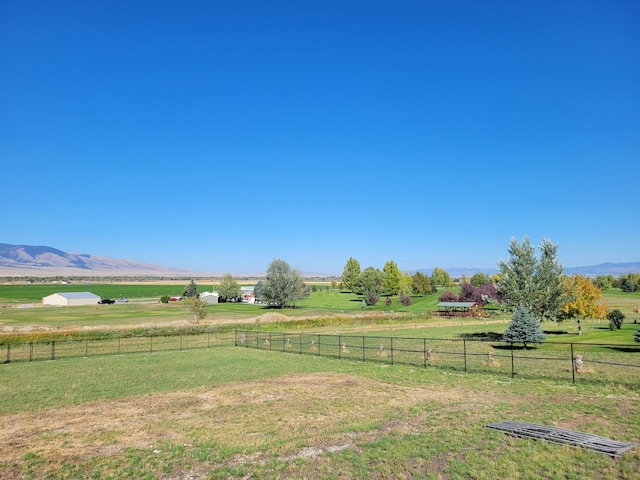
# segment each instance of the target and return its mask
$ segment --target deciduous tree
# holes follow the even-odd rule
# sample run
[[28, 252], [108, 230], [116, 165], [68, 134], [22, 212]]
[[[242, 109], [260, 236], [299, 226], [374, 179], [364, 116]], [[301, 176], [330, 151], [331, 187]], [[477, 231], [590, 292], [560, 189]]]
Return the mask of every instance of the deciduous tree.
[[434, 292], [434, 287], [429, 276], [425, 275], [418, 271], [413, 276], [412, 287], [412, 291], [417, 294], [423, 296]]
[[193, 296], [185, 297], [182, 303], [183, 307], [193, 316], [195, 323], [199, 323], [199, 321], [204, 319], [208, 314], [208, 306], [206, 302], [201, 299], [197, 296]]
[[550, 319], [557, 319], [560, 314], [560, 308], [563, 303], [564, 285], [561, 265], [557, 259], [557, 245], [544, 238], [541, 245], [541, 260], [536, 259], [535, 250], [525, 235], [521, 245], [515, 238], [511, 239], [509, 247], [510, 258], [507, 262], [500, 260], [498, 264], [500, 269], [499, 278], [497, 285], [498, 292], [504, 297], [503, 302], [512, 308], [525, 305], [539, 320]]
[[481, 287], [486, 284], [491, 282], [490, 281], [489, 277], [484, 273], [480, 272], [477, 273], [476, 273], [471, 277], [470, 282], [473, 286], [477, 287]]
[[432, 273], [431, 279], [434, 285], [437, 286], [449, 287], [453, 285], [453, 282], [448, 272], [441, 268], [435, 267]]
[[358, 277], [355, 285], [357, 293], [361, 293], [368, 305], [371, 305], [370, 301], [375, 297], [377, 303], [377, 298], [383, 290], [384, 280], [385, 276], [383, 272], [378, 269], [374, 269], [373, 267], [367, 267]]
[[277, 306], [281, 308], [287, 305], [294, 305], [297, 300], [301, 298], [303, 292], [302, 279], [297, 269], [292, 269], [287, 262], [281, 259], [274, 259], [267, 268], [266, 275], [260, 290], [260, 296], [263, 301], [269, 304]]
[[564, 297], [567, 301], [561, 306], [562, 318], [576, 318], [578, 322], [578, 334], [582, 334], [581, 324], [580, 320], [583, 318], [588, 318], [605, 319], [607, 312], [607, 306], [602, 301], [602, 291], [589, 279], [581, 275], [569, 276], [564, 279], [565, 289]]
[[403, 274], [402, 273], [395, 262], [392, 260], [388, 260], [385, 264], [383, 268], [384, 276], [384, 281], [383, 290], [386, 294], [391, 295], [395, 295], [399, 293], [402, 289], [404, 282]]
[[236, 300], [242, 296], [242, 292], [240, 287], [238, 283], [235, 279], [231, 274], [227, 273], [228, 274], [224, 274], [218, 287], [219, 299], [224, 302]]

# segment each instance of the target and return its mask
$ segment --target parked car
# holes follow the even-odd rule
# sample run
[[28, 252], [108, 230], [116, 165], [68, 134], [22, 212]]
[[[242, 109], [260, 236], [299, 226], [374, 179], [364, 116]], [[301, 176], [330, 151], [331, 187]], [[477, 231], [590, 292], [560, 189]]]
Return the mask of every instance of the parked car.
[[115, 300], [110, 299], [106, 298], [104, 299], [102, 299], [97, 303], [102, 304], [114, 304], [115, 302]]
[[119, 303], [124, 303], [128, 302], [128, 299], [125, 297], [123, 297], [119, 299], [116, 301]]

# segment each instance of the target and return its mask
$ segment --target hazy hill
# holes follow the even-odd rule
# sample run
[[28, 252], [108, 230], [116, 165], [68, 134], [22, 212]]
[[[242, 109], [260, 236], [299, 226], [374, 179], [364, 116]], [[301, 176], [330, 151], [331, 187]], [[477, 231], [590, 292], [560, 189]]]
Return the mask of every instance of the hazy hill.
[[11, 245], [0, 243], [0, 275], [5, 276], [120, 276], [189, 276], [195, 273], [186, 270], [127, 260], [118, 259], [81, 253], [66, 252], [46, 246]]
[[[197, 272], [176, 268], [82, 253], [65, 252], [48, 246], [13, 245], [0, 243], [0, 276], [34, 276], [41, 277], [64, 276], [192, 276], [215, 276], [220, 274], [208, 272]], [[563, 270], [568, 274], [580, 274], [588, 276], [605, 275], [611, 274], [617, 277], [621, 274], [640, 273], [640, 262], [630, 262], [626, 263], [610, 263], [581, 267], [567, 267]], [[489, 274], [497, 273], [498, 269], [456, 268], [444, 268], [454, 279], [464, 275], [470, 277], [479, 272]], [[327, 273], [315, 273], [303, 272], [303, 276], [332, 276]], [[425, 268], [417, 271], [430, 275], [434, 268]], [[260, 276], [264, 273], [256, 273], [255, 276]]]

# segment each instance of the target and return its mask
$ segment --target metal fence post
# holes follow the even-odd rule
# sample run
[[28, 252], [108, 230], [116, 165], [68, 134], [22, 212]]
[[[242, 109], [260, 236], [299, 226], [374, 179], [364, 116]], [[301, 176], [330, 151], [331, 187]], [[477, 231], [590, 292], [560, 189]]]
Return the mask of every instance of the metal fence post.
[[575, 360], [573, 344], [571, 341], [570, 346], [571, 360], [572, 366], [571, 371], [572, 369], [572, 383], [575, 384]]
[[339, 334], [338, 339], [338, 358], [341, 359], [341, 337]]
[[180, 334], [180, 351], [184, 350], [183, 349], [183, 336], [184, 335]]
[[120, 355], [121, 345], [121, 338], [119, 335], [118, 340], [118, 351], [117, 349], [118, 355]]
[[85, 339], [85, 357], [88, 357], [88, 339]]
[[393, 341], [393, 337], [390, 337], [390, 349], [391, 361], [391, 365], [395, 364], [394, 363], [394, 356]]
[[318, 356], [321, 356], [321, 346], [320, 348], [321, 341], [321, 337], [319, 334], [317, 339], [318, 349]]
[[513, 342], [511, 342], [511, 378], [514, 378], [515, 374], [514, 367], [514, 357]]
[[153, 336], [151, 335], [149, 336], [150, 342], [150, 353], [153, 353]]
[[423, 338], [423, 367], [427, 368], [426, 367], [427, 363], [427, 355], [426, 342], [426, 338]]
[[302, 354], [302, 337], [303, 333], [299, 334], [299, 353]]
[[29, 355], [29, 361], [30, 363], [33, 359], [33, 342], [30, 342]]
[[365, 338], [366, 337], [362, 336], [362, 361], [364, 362], [366, 361], [365, 356]]
[[463, 338], [463, 348], [464, 366], [464, 371], [466, 374], [467, 370], [467, 359], [466, 344], [466, 340], [467, 339]]
[[6, 363], [10, 363], [10, 353], [11, 345], [9, 344], [7, 344], [6, 359]]
[[51, 360], [55, 360], [55, 341], [52, 341], [51, 344]]

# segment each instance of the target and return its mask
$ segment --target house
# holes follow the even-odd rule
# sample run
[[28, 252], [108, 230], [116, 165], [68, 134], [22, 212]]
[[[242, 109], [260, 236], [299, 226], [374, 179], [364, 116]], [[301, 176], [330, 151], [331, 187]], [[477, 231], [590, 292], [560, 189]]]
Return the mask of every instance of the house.
[[58, 292], [42, 298], [43, 305], [58, 306], [66, 306], [89, 305], [97, 305], [100, 300], [100, 297], [90, 292]]
[[255, 303], [254, 286], [242, 286], [241, 288], [242, 298], [242, 302], [247, 303]]
[[215, 304], [219, 303], [219, 293], [217, 292], [204, 292], [199, 295], [200, 299], [207, 303], [208, 304]]
[[439, 302], [437, 306], [438, 308], [438, 316], [467, 317], [482, 316], [482, 306], [476, 302]]

